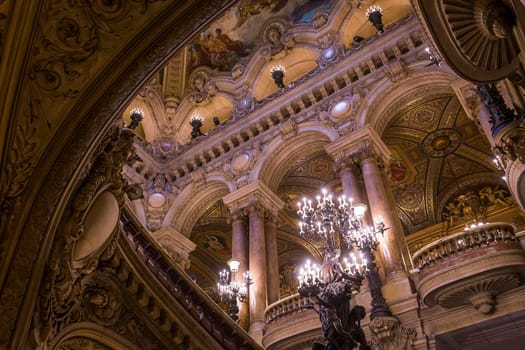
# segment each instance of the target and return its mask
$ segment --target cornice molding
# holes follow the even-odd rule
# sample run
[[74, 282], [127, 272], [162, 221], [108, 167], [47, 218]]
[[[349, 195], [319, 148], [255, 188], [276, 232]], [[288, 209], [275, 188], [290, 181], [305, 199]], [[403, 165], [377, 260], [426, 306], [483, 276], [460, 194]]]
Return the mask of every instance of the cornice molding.
[[[340, 161], [344, 161], [349, 158], [364, 158], [360, 155], [364, 152], [372, 151], [386, 164], [392, 159], [392, 155], [390, 151], [373, 128], [369, 125], [365, 125], [364, 127], [352, 132], [325, 146], [326, 151], [336, 162]], [[372, 149], [371, 150], [365, 145], [369, 145]]]
[[223, 200], [224, 204], [233, 212], [245, 208], [249, 208], [255, 206], [261, 206], [265, 209], [276, 215], [278, 211], [284, 207], [284, 202], [272, 191], [260, 181], [255, 181], [224, 197]]

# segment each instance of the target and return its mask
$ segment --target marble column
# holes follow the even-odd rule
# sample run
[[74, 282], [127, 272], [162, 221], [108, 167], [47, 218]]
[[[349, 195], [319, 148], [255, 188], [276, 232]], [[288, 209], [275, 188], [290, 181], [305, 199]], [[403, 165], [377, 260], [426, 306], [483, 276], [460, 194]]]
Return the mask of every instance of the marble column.
[[[363, 196], [362, 188], [364, 183], [366, 198], [361, 202], [368, 205], [369, 213], [374, 220], [382, 219], [388, 229], [381, 240], [379, 265], [383, 268], [387, 280], [401, 276], [406, 279], [403, 254], [408, 256], [401, 224], [398, 217], [391, 193], [389, 193], [388, 184], [382, 174], [383, 170], [379, 165], [387, 163], [391, 158], [391, 153], [374, 130], [369, 126], [365, 126], [326, 146], [327, 153], [337, 162], [343, 161], [348, 164], [345, 160], [350, 159], [361, 168], [361, 175], [358, 175], [357, 171], [350, 168], [342, 174], [343, 188], [346, 194], [354, 197]], [[368, 224], [373, 224], [370, 218]]]
[[268, 293], [267, 300], [268, 305], [272, 304], [280, 299], [280, 279], [279, 272], [278, 255], [276, 233], [276, 228], [277, 218], [269, 212], [267, 211], [265, 221], [266, 250], [267, 274], [267, 289]]
[[251, 275], [255, 283], [250, 286], [249, 296], [250, 314], [250, 323], [249, 332], [259, 343], [262, 336], [262, 332], [264, 328], [264, 312], [267, 305], [266, 301], [267, 297], [266, 252], [266, 243], [264, 227], [264, 209], [258, 203], [254, 203], [249, 209], [249, 235], [250, 239], [249, 246], [250, 263], [249, 266]]
[[[248, 243], [249, 259], [249, 268], [253, 283], [250, 287], [249, 294], [249, 314], [250, 318], [249, 333], [258, 343], [262, 343], [263, 330], [265, 325], [264, 312], [267, 306], [268, 291], [267, 288], [267, 270], [269, 265], [267, 259], [267, 244], [270, 243], [270, 249], [274, 250], [271, 242], [266, 238], [264, 213], [267, 212], [273, 217], [277, 217], [279, 211], [284, 205], [283, 201], [265, 185], [259, 181], [257, 181], [244, 186], [223, 198], [224, 204], [233, 212], [243, 209], [248, 211], [249, 225]], [[270, 236], [272, 232], [270, 228]], [[271, 241], [276, 241], [271, 238]]]
[[[365, 190], [362, 174], [360, 169], [355, 159], [351, 158], [346, 159], [340, 159], [335, 162], [335, 170], [341, 177], [341, 181], [344, 195], [348, 198], [353, 200], [353, 203], [358, 203], [365, 204], [368, 208], [368, 201]], [[371, 223], [370, 211], [367, 211], [364, 221], [367, 224]]]
[[[230, 215], [230, 219], [232, 226], [232, 258], [237, 259], [240, 263], [239, 270], [236, 275], [237, 280], [241, 280], [244, 272], [249, 269], [248, 244], [248, 239], [246, 231], [246, 216], [244, 210], [238, 210]], [[241, 303], [239, 313], [239, 324], [243, 329], [248, 330], [249, 324], [249, 306]]]
[[398, 242], [403, 242], [404, 240], [401, 224], [397, 215], [394, 203], [390, 201], [391, 196], [387, 191], [379, 165], [379, 161], [375, 152], [363, 152], [362, 155], [361, 165], [365, 187], [370, 207], [370, 214], [376, 221], [382, 219], [385, 225], [388, 229], [385, 232], [379, 249], [384, 266], [383, 267], [387, 280], [404, 273], [404, 264], [402, 256], [402, 251], [399, 246]]

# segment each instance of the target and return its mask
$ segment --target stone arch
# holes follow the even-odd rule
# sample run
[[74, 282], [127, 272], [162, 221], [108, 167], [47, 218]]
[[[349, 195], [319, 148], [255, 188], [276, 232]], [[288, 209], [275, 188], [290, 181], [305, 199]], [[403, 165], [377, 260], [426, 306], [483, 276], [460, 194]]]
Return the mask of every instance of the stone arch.
[[202, 185], [197, 183], [191, 184], [184, 189], [177, 197], [177, 205], [171, 208], [166, 215], [163, 226], [167, 225], [171, 225], [179, 232], [189, 237], [192, 228], [206, 208], [217, 201], [223, 198], [226, 194], [230, 193], [230, 189], [226, 183], [215, 180], [211, 180]]
[[280, 138], [268, 145], [264, 155], [255, 166], [251, 174], [251, 181], [259, 180], [267, 185], [271, 190], [276, 191], [283, 178], [287, 172], [299, 155], [306, 155], [324, 148], [331, 140], [330, 133], [326, 133], [326, 129], [319, 125], [315, 127], [311, 125], [300, 126], [296, 135], [288, 139], [284, 138]]
[[[183, 4], [166, 4], [167, 10], [148, 15], [157, 19], [155, 26], [148, 26], [149, 21], [138, 21], [138, 27], [129, 40], [137, 44], [120, 47], [122, 51], [104, 59], [108, 67], [118, 67], [118, 69], [92, 69], [88, 86], [83, 87], [79, 97], [71, 102], [64, 114], [63, 120], [68, 120], [55, 131], [61, 137], [54, 137], [51, 144], [46, 145], [38, 163], [28, 165], [39, 170], [21, 184], [22, 190], [13, 197], [17, 209], [0, 228], [9, 232], [7, 254], [2, 257], [6, 262], [6, 269], [2, 274], [3, 287], [0, 301], [5, 305], [12, 305], [0, 317], [5, 329], [0, 338], [0, 347], [21, 348], [24, 341], [42, 276], [54, 239], [57, 228], [64, 209], [90, 161], [90, 157], [110, 127], [119, 121], [125, 107], [138, 91], [168, 59], [186, 43], [192, 32], [199, 30], [219, 15], [227, 1], [188, 1]], [[26, 17], [30, 27], [39, 30], [33, 23], [40, 20], [37, 14], [36, 18]], [[21, 106], [28, 100], [21, 94], [18, 100]], [[21, 107], [13, 115], [24, 114]], [[26, 55], [32, 55], [33, 51], [28, 48]], [[19, 56], [20, 63], [26, 60]], [[17, 266], [16, 271], [9, 266]], [[24, 249], [16, 249], [23, 245]]]
[[88, 350], [92, 347], [84, 347], [82, 346], [76, 347], [74, 346], [80, 342], [88, 343], [88, 346], [94, 345], [103, 346], [108, 350], [139, 350], [140, 348], [128, 340], [117, 333], [113, 332], [102, 326], [89, 322], [80, 322], [67, 327], [59, 334], [57, 336], [49, 347], [49, 349], [61, 349], [61, 346], [67, 345], [68, 349], [81, 350]]
[[364, 99], [357, 112], [357, 128], [369, 124], [377, 131], [379, 135], [382, 135], [392, 116], [392, 112], [398, 109], [406, 102], [407, 97], [416, 98], [431, 94], [440, 93], [454, 94], [450, 84], [455, 78], [447, 72], [432, 70], [430, 71], [417, 71], [410, 73], [409, 77], [403, 80], [403, 84], [386, 83], [383, 81], [378, 83], [379, 88], [371, 91]]

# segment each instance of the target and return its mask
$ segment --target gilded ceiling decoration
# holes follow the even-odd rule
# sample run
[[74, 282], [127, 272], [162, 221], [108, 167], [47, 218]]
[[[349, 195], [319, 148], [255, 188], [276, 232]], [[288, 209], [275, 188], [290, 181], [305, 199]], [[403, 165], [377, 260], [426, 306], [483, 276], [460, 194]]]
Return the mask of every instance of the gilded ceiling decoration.
[[[389, 168], [389, 178], [398, 210], [406, 232], [410, 233], [445, 220], [441, 214], [444, 205], [453, 198], [471, 189], [501, 183], [495, 172], [490, 146], [474, 122], [468, 119], [456, 98], [448, 94], [421, 98], [406, 105], [392, 118], [383, 136], [384, 141], [392, 151], [394, 159]], [[487, 176], [472, 178], [470, 174], [484, 174]]]

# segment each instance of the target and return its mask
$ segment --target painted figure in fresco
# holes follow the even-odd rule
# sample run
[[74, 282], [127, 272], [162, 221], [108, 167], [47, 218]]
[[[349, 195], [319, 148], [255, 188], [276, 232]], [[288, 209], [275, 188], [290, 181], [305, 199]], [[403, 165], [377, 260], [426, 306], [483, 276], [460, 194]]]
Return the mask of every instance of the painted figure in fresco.
[[222, 29], [218, 28], [216, 29], [215, 30], [215, 39], [224, 44], [229, 51], [233, 51], [242, 57], [248, 55], [250, 51], [246, 49], [243, 42], [239, 40], [233, 40], [227, 35], [222, 32]]
[[203, 65], [208, 65], [221, 71], [230, 71], [235, 64], [238, 63], [240, 56], [245, 56], [250, 52], [244, 48], [244, 44], [240, 41], [231, 39], [225, 34], [223, 34], [221, 29], [217, 28], [214, 35], [207, 33], [201, 33], [198, 40], [192, 45], [192, 64], [194, 68]]
[[248, 18], [252, 16], [260, 13], [263, 9], [268, 8], [274, 13], [278, 12], [281, 9], [287, 4], [287, 0], [242, 0], [239, 6], [239, 21], [236, 27], [240, 27]]

